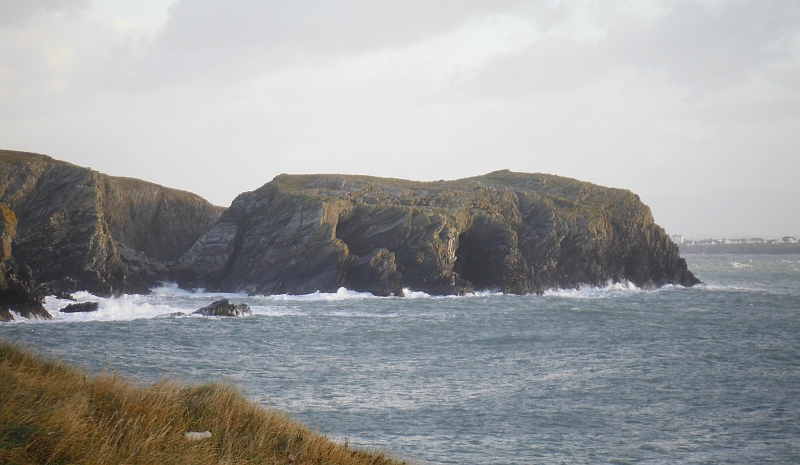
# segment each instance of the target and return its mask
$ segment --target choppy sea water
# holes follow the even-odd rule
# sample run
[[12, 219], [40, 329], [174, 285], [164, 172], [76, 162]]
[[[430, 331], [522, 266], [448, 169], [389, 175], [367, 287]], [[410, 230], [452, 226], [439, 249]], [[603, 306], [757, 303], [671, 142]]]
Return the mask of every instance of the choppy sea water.
[[[48, 297], [47, 306], [57, 317], [53, 322], [21, 321], [0, 325], [0, 338], [19, 342], [96, 372], [109, 368], [147, 383], [166, 376], [193, 382], [231, 380], [256, 402], [283, 410], [330, 437], [363, 447], [379, 448], [416, 463], [715, 464], [800, 464], [800, 256], [688, 255], [689, 267], [707, 284], [689, 289], [673, 286], [649, 292], [621, 285], [548, 293], [544, 296], [507, 296], [488, 293], [470, 297], [431, 297], [413, 292], [409, 298], [378, 298], [343, 290], [336, 294], [260, 297], [186, 292], [166, 285], [149, 296], [132, 296], [100, 301], [100, 311], [92, 314], [57, 314], [67, 302]], [[196, 309], [222, 296], [251, 305], [255, 315], [246, 318], [158, 317], [166, 313]], [[98, 300], [81, 293], [78, 300]]]

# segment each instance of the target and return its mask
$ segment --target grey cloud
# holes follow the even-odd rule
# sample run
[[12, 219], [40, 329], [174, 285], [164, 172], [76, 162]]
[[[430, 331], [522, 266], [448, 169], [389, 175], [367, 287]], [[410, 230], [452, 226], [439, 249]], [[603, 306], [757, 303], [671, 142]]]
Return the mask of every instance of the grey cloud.
[[425, 0], [397, 0], [393, 1], [343, 0], [334, 2], [322, 0], [288, 1], [266, 1], [254, 0], [231, 2], [215, 0], [188, 1], [182, 0], [171, 9], [170, 18], [162, 37], [165, 45], [178, 48], [223, 48], [238, 47], [255, 48], [287, 46], [313, 49], [359, 51], [402, 44], [455, 28], [470, 18], [515, 9], [528, 2], [517, 0], [501, 0], [490, 2], [475, 0], [445, 0], [433, 2]]
[[36, 13], [49, 12], [77, 11], [88, 7], [88, 0], [0, 0], [0, 26], [17, 26], [26, 24]]
[[170, 84], [179, 85], [187, 79], [210, 77], [231, 80], [265, 71], [286, 64], [369, 52], [389, 47], [399, 47], [452, 31], [473, 18], [480, 18], [490, 14], [529, 9], [531, 5], [545, 5], [545, 1], [503, 0], [488, 2], [477, 0], [445, 0], [434, 2], [423, 0], [388, 1], [344, 0], [334, 2], [322, 0], [288, 1], [245, 0], [233, 2], [214, 0], [181, 0], [170, 8], [169, 19], [148, 53], [127, 76], [134, 87], [157, 87]]
[[698, 92], [739, 82], [752, 70], [790, 56], [792, 43], [800, 34], [800, 3], [776, 1], [751, 2], [735, 1], [711, 4], [694, 1], [682, 1], [673, 4], [671, 9], [664, 14], [648, 20], [625, 14], [611, 17], [606, 36], [595, 41], [575, 39], [566, 35], [553, 34], [536, 41], [520, 54], [500, 57], [489, 62], [471, 83], [483, 93], [495, 95], [515, 95], [557, 88], [570, 89], [594, 82], [615, 70], [633, 71], [641, 75], [663, 77], [673, 83]]
[[641, 63], [656, 69], [665, 69], [672, 80], [704, 86], [723, 85], [740, 80], [751, 68], [789, 56], [788, 46], [792, 36], [797, 36], [800, 23], [800, 4], [795, 2], [775, 1], [733, 1], [714, 6], [691, 1], [683, 1], [650, 27], [612, 28], [608, 45], [625, 60], [632, 63]]

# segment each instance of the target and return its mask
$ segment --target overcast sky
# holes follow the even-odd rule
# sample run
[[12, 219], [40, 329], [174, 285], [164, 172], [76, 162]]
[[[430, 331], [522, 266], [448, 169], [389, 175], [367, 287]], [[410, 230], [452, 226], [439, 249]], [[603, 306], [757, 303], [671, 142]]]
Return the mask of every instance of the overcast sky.
[[634, 191], [653, 208], [656, 221], [672, 233], [695, 235], [800, 235], [800, 2], [789, 0], [584, 1], [446, 0], [229, 1], [213, 0], [0, 0], [0, 147], [38, 152], [114, 175], [132, 176], [197, 193], [224, 207], [240, 192], [257, 188], [280, 173], [355, 173], [423, 180], [454, 179], [506, 168], [516, 171], [552, 173]]

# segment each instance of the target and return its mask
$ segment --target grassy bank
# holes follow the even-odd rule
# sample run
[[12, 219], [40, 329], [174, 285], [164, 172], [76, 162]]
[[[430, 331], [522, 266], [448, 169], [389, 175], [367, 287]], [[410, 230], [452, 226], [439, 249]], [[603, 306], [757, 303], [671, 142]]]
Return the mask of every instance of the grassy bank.
[[[0, 464], [110, 464], [114, 463], [185, 464], [400, 464], [382, 454], [356, 450], [334, 442], [277, 412], [261, 408], [246, 399], [232, 386], [219, 384], [185, 386], [167, 380], [150, 386], [139, 386], [112, 374], [92, 376], [56, 361], [43, 359], [6, 342], [0, 342]], [[211, 431], [211, 437], [203, 440], [188, 440], [184, 433]]]

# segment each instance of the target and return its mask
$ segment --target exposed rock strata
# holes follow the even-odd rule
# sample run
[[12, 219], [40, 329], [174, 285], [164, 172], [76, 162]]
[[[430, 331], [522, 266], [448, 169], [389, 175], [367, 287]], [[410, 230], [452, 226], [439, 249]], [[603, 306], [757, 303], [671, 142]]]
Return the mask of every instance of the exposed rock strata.
[[457, 181], [421, 182], [342, 175], [280, 175], [256, 191], [241, 194], [215, 224], [179, 260], [174, 273], [182, 284], [232, 292], [246, 291], [253, 294], [305, 293], [336, 290], [340, 287], [386, 295], [400, 293], [404, 287], [436, 294], [459, 294], [477, 289], [493, 289], [516, 294], [534, 293], [550, 288], [569, 288], [625, 281], [644, 287], [678, 284], [690, 286], [698, 282], [662, 228], [654, 224], [650, 209], [631, 191], [607, 188], [558, 176], [501, 171]]
[[165, 277], [167, 267], [189, 249], [194, 242], [214, 224], [223, 209], [215, 207], [197, 195], [164, 187], [136, 179], [113, 177], [37, 154], [0, 150], [0, 202], [6, 203], [16, 213], [18, 224], [14, 247], [14, 255], [18, 263], [29, 266], [38, 280], [46, 284], [54, 292], [70, 292], [86, 290], [99, 295], [149, 292], [149, 287]]
[[6, 322], [14, 319], [12, 311], [26, 318], [51, 319], [52, 317], [43, 306], [44, 296], [41, 287], [36, 285], [30, 267], [18, 267], [12, 253], [12, 243], [17, 233], [18, 220], [15, 214], [6, 204], [0, 203], [0, 321]]

